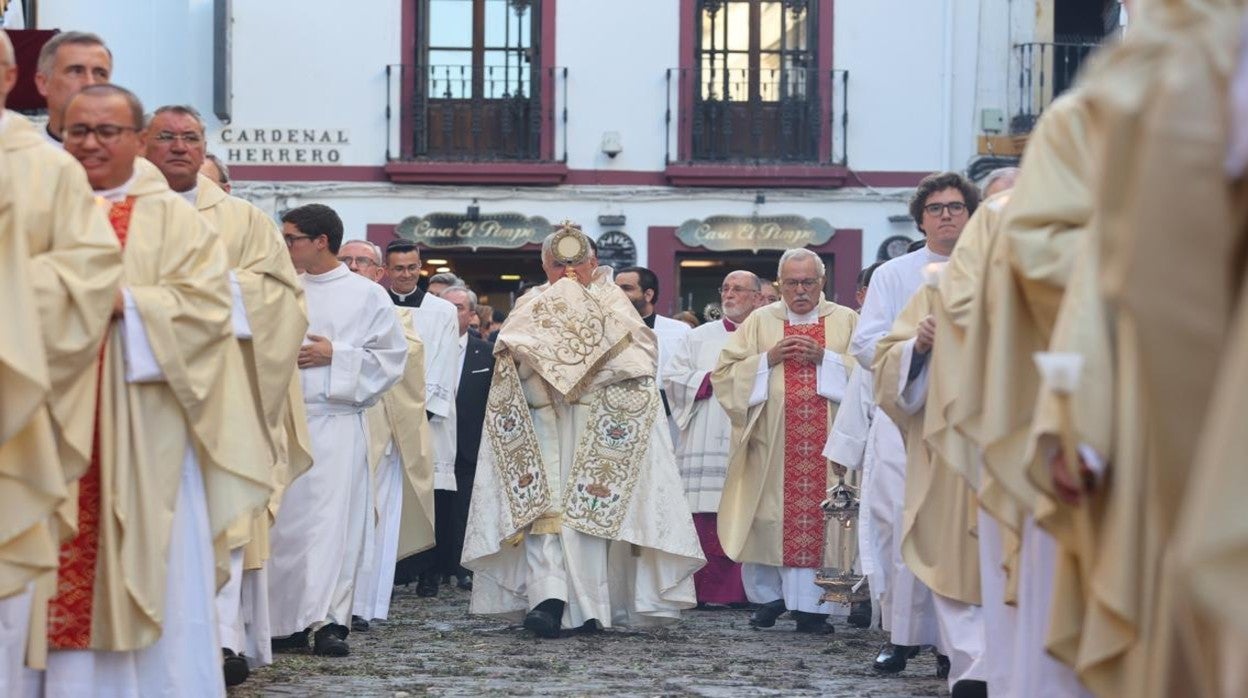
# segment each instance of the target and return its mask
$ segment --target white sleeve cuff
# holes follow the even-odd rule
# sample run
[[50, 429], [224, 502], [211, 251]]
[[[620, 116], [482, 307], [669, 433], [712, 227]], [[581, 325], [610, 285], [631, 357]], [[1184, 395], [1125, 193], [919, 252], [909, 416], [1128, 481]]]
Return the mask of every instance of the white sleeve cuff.
[[823, 360], [820, 364], [817, 371], [817, 393], [826, 399], [839, 404], [843, 401], [846, 392], [848, 379], [848, 370], [840, 356], [835, 352], [825, 349]]
[[1087, 467], [1096, 477], [1098, 481], [1103, 480], [1107, 466], [1107, 461], [1094, 448], [1086, 444], [1079, 444], [1078, 448], [1078, 452]]
[[764, 352], [758, 356], [758, 367], [755, 378], [755, 382], [748, 403], [748, 407], [754, 407], [766, 401], [769, 389], [769, 382], [770, 368], [767, 361], [767, 354]]
[[929, 372], [926, 362], [920, 372], [913, 380], [909, 379], [912, 363], [915, 359], [914, 348], [917, 339], [912, 338], [903, 345], [901, 365], [899, 372], [899, 395], [896, 405], [906, 413], [912, 415], [924, 408], [927, 395]]
[[252, 333], [243, 299], [241, 287], [235, 272], [231, 269], [228, 273], [233, 304], [232, 309], [232, 319], [235, 337], [239, 339], [252, 339]]
[[344, 343], [332, 342], [332, 351], [331, 362], [329, 366], [329, 376], [327, 397], [332, 400], [351, 402], [356, 402], [356, 390], [359, 379], [364, 356], [364, 351]]
[[123, 343], [127, 382], [132, 383], [164, 381], [165, 377], [148, 339], [143, 322], [132, 295], [128, 289], [123, 289], [124, 306], [123, 325]]

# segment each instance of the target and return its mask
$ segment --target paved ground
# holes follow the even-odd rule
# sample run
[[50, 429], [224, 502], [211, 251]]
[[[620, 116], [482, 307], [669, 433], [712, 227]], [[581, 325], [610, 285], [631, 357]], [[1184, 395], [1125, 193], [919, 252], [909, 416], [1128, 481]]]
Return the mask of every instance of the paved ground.
[[376, 623], [370, 632], [351, 634], [352, 655], [342, 660], [291, 654], [278, 655], [275, 665], [258, 670], [245, 684], [230, 692], [230, 697], [348, 695], [357, 696], [600, 695], [627, 696], [784, 696], [817, 695], [832, 698], [948, 695], [943, 681], [934, 678], [935, 664], [928, 652], [912, 662], [902, 676], [884, 677], [873, 674], [869, 664], [885, 635], [838, 625], [836, 635], [815, 637], [793, 633], [791, 620], [781, 619], [774, 628], [760, 631], [747, 626], [748, 610], [690, 611], [682, 621], [655, 632], [608, 631], [592, 634], [571, 634], [558, 640], [539, 640], [520, 627], [467, 615], [468, 593], [445, 587], [437, 600], [416, 597], [413, 586], [397, 588], [390, 622]]

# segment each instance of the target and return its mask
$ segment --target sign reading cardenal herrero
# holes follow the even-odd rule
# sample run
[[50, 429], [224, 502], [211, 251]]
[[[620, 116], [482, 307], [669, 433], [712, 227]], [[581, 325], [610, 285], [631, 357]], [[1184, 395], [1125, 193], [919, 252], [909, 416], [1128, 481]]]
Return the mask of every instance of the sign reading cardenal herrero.
[[482, 247], [513, 249], [529, 244], [539, 244], [552, 230], [551, 224], [544, 217], [527, 217], [518, 213], [493, 213], [471, 218], [463, 214], [443, 213], [433, 213], [423, 217], [413, 216], [403, 219], [395, 229], [398, 236], [431, 248], [466, 247], [475, 250]]
[[689, 247], [700, 247], [714, 251], [755, 251], [764, 249], [785, 250], [826, 244], [834, 235], [836, 231], [828, 222], [820, 218], [809, 219], [793, 215], [761, 217], [714, 216], [701, 220], [693, 219], [685, 221], [677, 230], [677, 238]]
[[217, 139], [220, 143], [219, 151], [223, 151], [228, 164], [300, 165], [315, 164], [337, 164], [342, 161], [342, 148], [350, 145], [348, 131], [344, 129], [296, 128], [283, 127], [255, 128], [243, 128], [231, 126], [222, 129]]

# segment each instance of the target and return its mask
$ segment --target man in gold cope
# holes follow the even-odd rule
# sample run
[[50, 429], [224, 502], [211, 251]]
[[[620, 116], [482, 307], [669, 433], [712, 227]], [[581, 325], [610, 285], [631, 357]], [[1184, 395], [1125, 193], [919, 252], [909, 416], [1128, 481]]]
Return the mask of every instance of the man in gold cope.
[[718, 532], [725, 554], [744, 564], [742, 572], [748, 598], [763, 605], [750, 620], [755, 627], [771, 627], [787, 609], [795, 617], [797, 632], [830, 633], [826, 620], [832, 606], [821, 602], [821, 589], [814, 584], [823, 553], [824, 525], [821, 504], [829, 484], [829, 463], [822, 454], [830, 426], [846, 390], [851, 358], [846, 353], [858, 319], [856, 312], [824, 299], [825, 266], [815, 253], [803, 249], [787, 251], [781, 258], [778, 272], [782, 301], [754, 311], [728, 341], [712, 376], [713, 392], [734, 425], [728, 472], [719, 507]]
[[[635, 625], [677, 619], [680, 610], [696, 605], [692, 575], [704, 562], [681, 484], [656, 383], [657, 340], [613, 281], [610, 267], [599, 267], [582, 232], [568, 224], [543, 242], [542, 260], [549, 282], [522, 296], [498, 334], [496, 358], [463, 554], [463, 565], [474, 572], [471, 612], [523, 617], [525, 627], [542, 637], [558, 637], [561, 627]], [[572, 267], [556, 256], [556, 239], [574, 251]]]

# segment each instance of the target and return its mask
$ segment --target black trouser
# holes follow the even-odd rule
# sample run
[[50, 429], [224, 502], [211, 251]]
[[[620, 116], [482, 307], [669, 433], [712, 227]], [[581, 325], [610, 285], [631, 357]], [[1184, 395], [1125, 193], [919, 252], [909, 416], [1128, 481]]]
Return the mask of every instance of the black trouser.
[[456, 469], [458, 491], [434, 490], [435, 515], [434, 519], [436, 544], [433, 548], [403, 559], [396, 566], [395, 584], [405, 584], [415, 581], [423, 574], [435, 575], [439, 578], [450, 575], [459, 576], [467, 572], [460, 565], [475, 472], [475, 468]]

